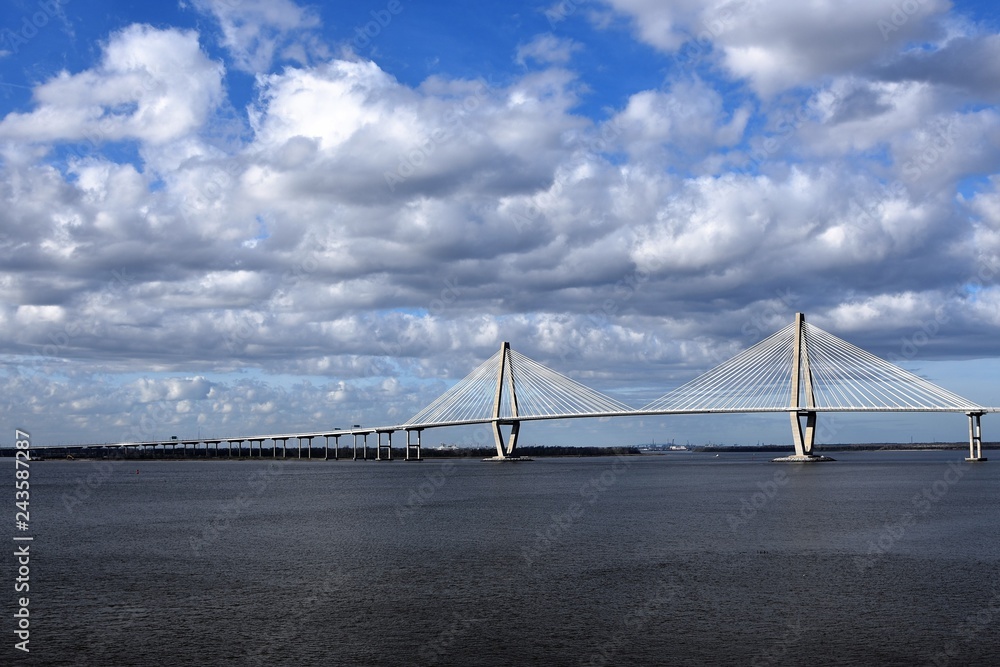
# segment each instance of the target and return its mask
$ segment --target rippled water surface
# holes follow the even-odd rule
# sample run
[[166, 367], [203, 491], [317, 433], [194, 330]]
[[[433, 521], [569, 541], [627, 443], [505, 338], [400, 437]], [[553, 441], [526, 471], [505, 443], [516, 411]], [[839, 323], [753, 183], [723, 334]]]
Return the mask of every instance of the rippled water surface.
[[[805, 466], [770, 464], [764, 456], [687, 454], [617, 458], [543, 460], [514, 464], [429, 460], [421, 463], [221, 461], [36, 462], [32, 466], [32, 510], [31, 655], [25, 664], [138, 665], [212, 664], [223, 665], [440, 665], [1000, 664], [1000, 502], [1000, 461], [965, 465], [961, 452], [875, 452], [837, 455], [837, 463]], [[4, 576], [13, 581], [12, 560], [6, 558]]]

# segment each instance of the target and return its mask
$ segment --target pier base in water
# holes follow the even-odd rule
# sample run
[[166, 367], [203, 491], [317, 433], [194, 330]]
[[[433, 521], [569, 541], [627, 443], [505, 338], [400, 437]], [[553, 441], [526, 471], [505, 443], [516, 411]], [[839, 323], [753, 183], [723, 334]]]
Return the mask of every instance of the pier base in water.
[[793, 455], [772, 459], [772, 462], [808, 463], [821, 462], [831, 462], [837, 460], [829, 457], [818, 455]]

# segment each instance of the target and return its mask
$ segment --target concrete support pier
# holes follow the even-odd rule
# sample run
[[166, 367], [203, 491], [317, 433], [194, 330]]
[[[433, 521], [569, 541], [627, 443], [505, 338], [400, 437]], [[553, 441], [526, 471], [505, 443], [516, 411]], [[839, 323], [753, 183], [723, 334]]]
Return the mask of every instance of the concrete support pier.
[[[516, 452], [519, 433], [520, 421], [498, 421], [493, 422], [494, 437], [498, 455], [494, 458], [486, 459], [489, 460], [518, 459]], [[501, 425], [510, 425], [510, 430], [509, 437], [505, 439], [501, 430]]]
[[363, 460], [368, 460], [367, 439], [368, 432], [364, 432], [362, 433], [353, 433], [354, 441], [353, 460], [358, 460], [357, 454], [358, 450], [357, 444], [359, 434], [362, 438], [362, 455]]
[[[518, 461], [532, 459], [515, 456], [520, 425], [518, 406], [517, 388], [510, 360], [510, 350], [509, 343], [505, 341], [501, 344], [495, 389], [492, 415], [493, 419], [492, 424], [497, 456], [484, 459], [484, 461]], [[503, 396], [505, 386], [507, 390], [507, 406], [510, 414], [509, 418], [500, 418], [503, 406]], [[511, 430], [506, 443], [501, 430], [502, 425], [510, 426]]]
[[971, 412], [967, 414], [969, 421], [969, 456], [965, 461], [972, 462], [986, 462], [988, 459], [982, 456], [982, 437], [981, 422], [982, 412]]
[[[421, 439], [422, 429], [415, 429], [411, 430], [406, 430], [406, 452], [405, 461], [421, 461]], [[412, 444], [410, 435], [414, 430], [417, 435], [417, 442]]]
[[[518, 421], [495, 421], [493, 424], [494, 434], [498, 455], [495, 457], [484, 458], [483, 461], [532, 461], [531, 457], [523, 457], [516, 454], [520, 422]], [[511, 426], [511, 430], [505, 446], [503, 435], [500, 427], [502, 424]]]
[[306, 441], [308, 449], [307, 452], [307, 458], [311, 460], [312, 448], [312, 436], [303, 436], [298, 438], [297, 458], [300, 459], [302, 458], [302, 449], [303, 441]]
[[[377, 439], [376, 460], [385, 460], [392, 461], [392, 437], [393, 431], [376, 431]], [[388, 436], [388, 443], [383, 446], [382, 436], [385, 432]], [[384, 449], [386, 453], [386, 457], [382, 456]]]
[[[803, 463], [836, 461], [832, 458], [815, 454], [813, 448], [815, 436], [816, 412], [806, 410], [790, 414], [795, 451], [795, 455], [775, 458], [771, 462], [784, 462]], [[805, 418], [805, 424], [801, 421]]]
[[780, 457], [772, 459], [772, 462], [806, 463], [825, 462], [831, 462], [837, 460], [830, 457], [819, 455], [790, 455], [792, 456]]

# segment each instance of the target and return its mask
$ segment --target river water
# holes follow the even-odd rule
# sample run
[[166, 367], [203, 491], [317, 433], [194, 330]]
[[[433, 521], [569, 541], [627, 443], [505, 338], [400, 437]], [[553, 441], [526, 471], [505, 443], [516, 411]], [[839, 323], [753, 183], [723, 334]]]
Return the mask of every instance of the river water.
[[[836, 454], [837, 463], [807, 465], [771, 464], [764, 455], [679, 453], [618, 458], [554, 459], [504, 465], [477, 461], [371, 462], [174, 461], [36, 462], [32, 465], [31, 653], [16, 652], [10, 612], [1, 664], [72, 665], [935, 665], [1000, 664], [1000, 462], [965, 464], [962, 452], [894, 452]], [[13, 582], [15, 559], [5, 558], [3, 576]], [[5, 608], [14, 610], [15, 595], [9, 591]]]

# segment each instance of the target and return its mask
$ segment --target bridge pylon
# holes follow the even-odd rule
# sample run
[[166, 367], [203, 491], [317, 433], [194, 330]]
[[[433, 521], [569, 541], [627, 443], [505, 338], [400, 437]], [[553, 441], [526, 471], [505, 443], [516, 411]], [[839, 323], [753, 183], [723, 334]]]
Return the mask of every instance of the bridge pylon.
[[984, 413], [980, 411], [966, 413], [969, 420], [969, 456], [965, 461], [974, 462], [981, 462], [988, 460], [982, 456], [982, 441], [981, 418]]
[[806, 340], [805, 317], [804, 313], [796, 313], [794, 322], [790, 401], [789, 406], [795, 409], [789, 413], [795, 450], [795, 456], [777, 458], [776, 461], [804, 462], [833, 460], [827, 457], [818, 456], [813, 453], [817, 419], [816, 402], [812, 372], [809, 356], [809, 347]]
[[[520, 423], [518, 419], [518, 405], [516, 385], [510, 358], [510, 347], [509, 342], [505, 341], [501, 344], [495, 388], [491, 422], [498, 456], [493, 460], [516, 460], [520, 458], [515, 455], [519, 433]], [[509, 436], [505, 439], [501, 429], [502, 425], [511, 427]], [[508, 417], [500, 418], [506, 401]]]

